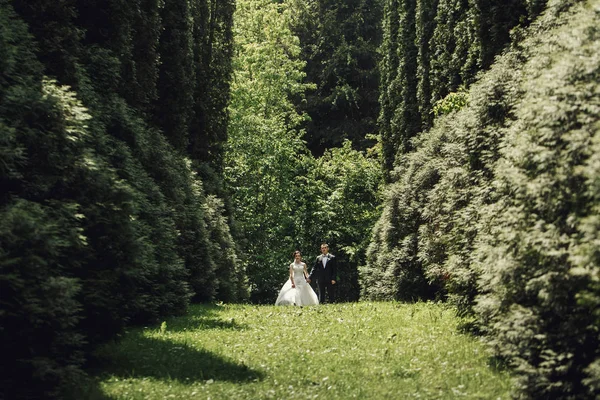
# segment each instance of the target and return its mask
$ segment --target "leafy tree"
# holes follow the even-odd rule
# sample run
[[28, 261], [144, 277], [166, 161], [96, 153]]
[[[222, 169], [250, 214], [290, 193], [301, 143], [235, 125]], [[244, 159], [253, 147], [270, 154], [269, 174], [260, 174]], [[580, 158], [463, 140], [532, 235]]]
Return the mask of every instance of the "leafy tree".
[[[308, 203], [308, 216], [305, 229], [314, 231], [311, 236], [327, 243], [338, 258], [338, 279], [336, 291], [336, 298], [341, 301], [355, 301], [359, 299], [360, 290], [358, 269], [366, 263], [366, 250], [370, 240], [369, 233], [380, 214], [380, 186], [382, 182], [382, 174], [377, 152], [372, 152], [368, 157], [362, 152], [351, 149], [351, 141], [345, 141], [342, 147], [328, 150], [323, 157], [318, 159], [315, 166], [309, 171], [308, 177], [315, 195], [315, 202]], [[314, 248], [318, 248], [316, 242]]]
[[[308, 86], [302, 82], [304, 75], [301, 70], [304, 63], [299, 60], [300, 49], [297, 38], [291, 32], [291, 12], [289, 2], [275, 3], [268, 0], [248, 0], [238, 2], [235, 17], [235, 32], [236, 42], [230, 111], [231, 117], [228, 146], [225, 161], [225, 178], [233, 193], [232, 204], [236, 222], [247, 239], [242, 244], [246, 258], [246, 265], [252, 289], [252, 301], [271, 301], [284, 278], [289, 256], [298, 242], [294, 241], [292, 231], [295, 205], [303, 194], [296, 178], [306, 168], [307, 154], [298, 126], [303, 116], [298, 114], [290, 98], [301, 94]], [[265, 265], [277, 269], [275, 273]]]
[[313, 158], [302, 138], [300, 127], [305, 115], [298, 112], [293, 102], [312, 86], [303, 82], [304, 76], [298, 37], [293, 35], [292, 23], [300, 5], [294, 1], [278, 3], [265, 0], [246, 0], [237, 3], [235, 31], [234, 79], [232, 83], [231, 121], [225, 168], [226, 180], [233, 193], [232, 202], [236, 224], [245, 235], [241, 243], [251, 286], [251, 300], [257, 302], [273, 302], [286, 277], [293, 249], [301, 249], [309, 266], [323, 241], [327, 241], [340, 260], [340, 282], [339, 299], [356, 300], [359, 293], [357, 269], [364, 261], [366, 242], [371, 225], [378, 214], [377, 197], [380, 173], [376, 154], [368, 158], [361, 152], [353, 150], [350, 142], [346, 142], [341, 148], [329, 151], [318, 161]]

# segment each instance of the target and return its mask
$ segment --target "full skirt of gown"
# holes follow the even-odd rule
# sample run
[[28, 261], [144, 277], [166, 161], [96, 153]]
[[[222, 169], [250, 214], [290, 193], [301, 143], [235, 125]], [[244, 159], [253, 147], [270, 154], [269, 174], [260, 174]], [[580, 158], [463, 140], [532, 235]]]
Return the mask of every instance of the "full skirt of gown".
[[316, 293], [303, 277], [299, 279], [295, 278], [296, 287], [292, 288], [291, 280], [289, 278], [280, 291], [277, 299], [274, 305], [294, 305], [299, 306], [318, 305], [319, 303]]

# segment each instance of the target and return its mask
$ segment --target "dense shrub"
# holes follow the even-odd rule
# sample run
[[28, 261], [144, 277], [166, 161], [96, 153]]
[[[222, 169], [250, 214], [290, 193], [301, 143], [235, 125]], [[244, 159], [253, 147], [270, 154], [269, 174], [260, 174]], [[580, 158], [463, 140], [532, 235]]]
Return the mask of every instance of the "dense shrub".
[[0, 212], [0, 290], [2, 294], [0, 301], [0, 331], [2, 340], [0, 346], [4, 360], [0, 369], [0, 395], [4, 398], [54, 398], [63, 395], [68, 386], [80, 383], [83, 374], [79, 368], [84, 362], [83, 348], [84, 338], [76, 329], [80, 316], [81, 305], [76, 299], [80, 287], [75, 279], [65, 276], [65, 268], [82, 266], [78, 259], [85, 245], [78, 227], [77, 206], [53, 203], [47, 206], [25, 200], [18, 200], [9, 205], [3, 205]]
[[375, 228], [363, 281], [365, 295], [377, 298], [408, 298], [407, 294], [419, 287], [434, 288], [440, 297], [448, 296], [461, 312], [475, 318], [475, 327], [485, 334], [496, 355], [517, 371], [517, 398], [595, 398], [598, 394], [598, 249], [597, 242], [598, 210], [597, 157], [599, 101], [598, 15], [590, 2], [551, 1], [542, 16], [526, 29], [516, 29], [513, 33], [513, 44], [469, 89], [466, 101], [435, 120], [434, 126], [412, 140], [416, 151], [397, 157], [393, 178], [397, 181], [389, 187], [382, 216]]
[[495, 202], [482, 210], [481, 229], [477, 247], [478, 269], [483, 273], [480, 285], [483, 293], [478, 299], [477, 312], [496, 354], [505, 359], [519, 372], [519, 389], [528, 396], [550, 398], [595, 398], [599, 395], [597, 367], [600, 354], [599, 326], [597, 317], [599, 264], [598, 251], [598, 175], [597, 154], [600, 129], [600, 16], [592, 10], [593, 2], [582, 2], [567, 9], [565, 2], [550, 2], [551, 9], [538, 21], [522, 44], [525, 63], [521, 68], [523, 93], [513, 105], [515, 121], [508, 126], [494, 171]]
[[[1, 398], [66, 398], [74, 387], [86, 391], [81, 367], [98, 343], [113, 339], [129, 324], [157, 321], [161, 316], [184, 313], [193, 295], [199, 300], [213, 301], [219, 293], [224, 300], [233, 301], [245, 299], [244, 270], [239, 266], [223, 205], [212, 196], [209, 201], [184, 149], [175, 150], [163, 133], [149, 122], [154, 105], [167, 101], [157, 86], [161, 2], [96, 2], [85, 4], [72, 0], [52, 2], [15, 0], [15, 13], [8, 1], [0, 1], [0, 180], [3, 190], [0, 196], [0, 321], [2, 340]], [[178, 131], [169, 136], [178, 146], [189, 132]], [[228, 65], [227, 54], [221, 56], [207, 69]], [[219, 103], [219, 130], [226, 126], [223, 103]], [[229, 98], [227, 93], [212, 93], [211, 102]], [[228, 73], [219, 70], [212, 79], [228, 81]], [[226, 21], [232, 10], [226, 7], [219, 18]], [[219, 258], [216, 248], [227, 248], [227, 257]], [[207, 30], [231, 29], [220, 23]], [[187, 63], [194, 60], [191, 54], [181, 54]], [[215, 277], [222, 274], [224, 281], [217, 285]], [[229, 82], [216, 82], [225, 89]], [[50, 74], [59, 81], [45, 77], [43, 73]], [[182, 18], [190, 18], [191, 8]]]
[[[3, 76], [0, 94], [0, 119], [3, 130], [1, 150], [2, 160], [1, 178], [4, 191], [1, 199], [2, 227], [1, 243], [2, 343], [5, 360], [2, 371], [2, 389], [12, 397], [46, 398], [64, 394], [65, 387], [83, 376], [79, 368], [84, 359], [84, 345], [90, 338], [84, 339], [82, 332], [84, 310], [82, 299], [91, 293], [79, 278], [92, 269], [89, 260], [104, 249], [92, 246], [92, 228], [121, 224], [130, 225], [130, 232], [136, 232], [130, 221], [130, 203], [133, 198], [127, 186], [119, 183], [117, 177], [91, 149], [95, 139], [90, 136], [86, 126], [89, 116], [73, 94], [50, 81], [43, 81], [40, 65], [31, 51], [34, 47], [26, 28], [4, 1], [0, 13], [0, 40], [3, 57]], [[112, 320], [105, 329], [112, 332], [125, 322], [122, 314]], [[135, 246], [136, 236], [122, 236], [124, 246]], [[136, 265], [124, 264], [124, 273], [133, 271]], [[118, 251], [106, 251], [104, 257], [117, 257]], [[112, 282], [119, 282], [124, 276], [116, 272]], [[90, 223], [96, 216], [103, 222], [94, 225]], [[17, 387], [8, 382], [29, 382]]]

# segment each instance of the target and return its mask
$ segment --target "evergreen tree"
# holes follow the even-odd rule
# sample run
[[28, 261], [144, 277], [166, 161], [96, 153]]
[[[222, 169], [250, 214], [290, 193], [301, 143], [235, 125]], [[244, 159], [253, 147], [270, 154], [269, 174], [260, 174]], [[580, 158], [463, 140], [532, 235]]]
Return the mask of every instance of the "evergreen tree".
[[139, 6], [134, 9], [133, 22], [134, 27], [132, 56], [134, 77], [130, 77], [131, 81], [125, 96], [131, 106], [147, 115], [151, 115], [152, 107], [158, 96], [157, 90], [159, 61], [159, 44], [162, 22], [160, 13], [164, 3], [160, 0], [141, 0]]
[[399, 24], [398, 41], [398, 47], [394, 50], [398, 53], [399, 63], [396, 78], [397, 82], [393, 82], [391, 86], [399, 88], [397, 104], [391, 119], [391, 124], [399, 134], [395, 146], [395, 152], [405, 153], [411, 149], [409, 141], [416, 133], [420, 131], [420, 117], [418, 112], [417, 93], [417, 49], [415, 43], [416, 38], [415, 31], [416, 0], [403, 0], [399, 4], [397, 19]]
[[412, 149], [411, 140], [419, 131], [428, 129], [432, 126], [435, 106], [460, 88], [471, 85], [479, 71], [489, 68], [496, 55], [500, 53], [509, 41], [509, 30], [520, 24], [525, 27], [540, 11], [545, 2], [539, 1], [534, 3], [523, 0], [516, 0], [508, 4], [486, 1], [470, 2], [458, 0], [386, 0], [384, 4], [382, 58], [380, 64], [382, 89], [380, 99], [381, 109], [379, 120], [383, 150], [383, 164], [387, 180], [391, 180], [396, 158]]
[[537, 398], [598, 398], [600, 390], [597, 384], [599, 375], [596, 369], [600, 359], [597, 311], [599, 295], [597, 281], [600, 268], [596, 241], [598, 236], [597, 145], [599, 140], [600, 78], [599, 14], [591, 10], [593, 0], [569, 5], [559, 2], [551, 3], [548, 12], [535, 22], [518, 49], [521, 62], [510, 66], [519, 70], [521, 79], [511, 109], [514, 121], [507, 126], [500, 151], [500, 158], [494, 167], [494, 201], [482, 210], [481, 229], [477, 251], [477, 268], [482, 274], [476, 311], [495, 353], [518, 371], [517, 386], [525, 396]]
[[[239, 263], [220, 200], [205, 196], [203, 186], [185, 155], [192, 105], [195, 84], [193, 65], [192, 30], [195, 10], [186, 1], [163, 11], [161, 2], [152, 0], [101, 2], [58, 1], [51, 4], [35, 0], [31, 2], [14, 1], [17, 16], [6, 1], [0, 2], [0, 63], [3, 73], [0, 83], [0, 125], [5, 133], [0, 140], [0, 175], [4, 190], [0, 197], [2, 218], [0, 252], [0, 291], [11, 294], [9, 298], [2, 297], [5, 355], [18, 366], [3, 373], [2, 383], [34, 380], [36, 384], [13, 388], [8, 397], [66, 397], [65, 386], [81, 386], [81, 364], [98, 343], [114, 338], [129, 323], [156, 321], [161, 316], [184, 313], [193, 294], [198, 300], [211, 301], [217, 296], [228, 301], [245, 300], [245, 273]], [[171, 115], [163, 111], [154, 115], [159, 105], [176, 108], [179, 101], [191, 105], [173, 118], [182, 129], [168, 123], [168, 140], [148, 119]], [[161, 38], [163, 52], [174, 51], [177, 56], [162, 64], [162, 84], [158, 73], [160, 45]], [[214, 117], [224, 131], [223, 108], [228, 95], [223, 92]], [[167, 79], [189, 78], [180, 92], [165, 87]], [[226, 39], [206, 34], [208, 40], [221, 41], [213, 47], [226, 46]], [[216, 73], [221, 88], [225, 87], [229, 75]], [[218, 272], [235, 280], [215, 284]], [[215, 24], [221, 31], [228, 31], [226, 17]], [[172, 40], [190, 44], [187, 49], [172, 47]], [[227, 51], [215, 65], [227, 65]], [[181, 35], [180, 21], [190, 22], [182, 29], [190, 35]], [[217, 248], [227, 248], [226, 258], [217, 253]], [[42, 70], [58, 80], [45, 79]], [[30, 24], [31, 38], [23, 20]]]
[[229, 83], [232, 71], [233, 41], [233, 16], [235, 4], [232, 0], [218, 1], [200, 1], [195, 14], [197, 18], [194, 26], [196, 79], [196, 88], [194, 98], [194, 118], [190, 128], [190, 156], [198, 162], [206, 164], [219, 175], [222, 174], [224, 145], [227, 140], [228, 115], [227, 111], [230, 95]]
[[77, 83], [76, 74], [76, 65], [80, 50], [80, 41], [85, 33], [75, 23], [78, 16], [77, 0], [62, 0], [49, 2], [42, 0], [14, 0], [12, 3], [17, 13], [28, 23], [30, 33], [35, 37], [42, 52], [38, 52], [37, 56], [44, 66], [47, 75], [55, 77], [62, 84], [75, 87]]
[[417, 67], [417, 74], [418, 82], [417, 91], [418, 109], [422, 124], [421, 129], [426, 130], [430, 128], [433, 122], [433, 114], [431, 113], [432, 95], [432, 83], [430, 78], [431, 62], [432, 64], [430, 43], [432, 38], [435, 26], [435, 17], [439, 0], [421, 0], [417, 2], [415, 27], [416, 29], [416, 42], [418, 54]]
[[[398, 45], [398, 41], [399, 19], [397, 18], [399, 5], [399, 0], [392, 0], [384, 2], [383, 21], [383, 39], [381, 47], [382, 58], [380, 64], [381, 81], [380, 85], [381, 89], [381, 93], [379, 101], [381, 109], [378, 122], [382, 146], [382, 154], [383, 168], [386, 173], [393, 169], [395, 157], [395, 144], [399, 141], [397, 136], [397, 130], [392, 129], [392, 121], [394, 113], [398, 106], [399, 98], [396, 94], [398, 93], [397, 78], [400, 59], [397, 51]], [[388, 173], [386, 177], [389, 178]]]
[[[48, 186], [43, 180], [28, 182], [23, 179], [31, 162], [32, 138], [37, 148], [65, 146], [60, 156], [54, 159], [53, 171], [69, 172], [82, 171], [86, 167], [70, 165], [74, 161], [83, 161], [82, 146], [69, 140], [81, 131], [68, 135], [64, 127], [77, 128], [81, 120], [67, 122], [56, 105], [58, 99], [42, 96], [42, 67], [32, 52], [33, 42], [27, 31], [27, 27], [17, 16], [7, 0], [0, 3], [0, 66], [3, 73], [0, 82], [0, 183], [3, 188], [0, 200], [0, 321], [2, 336], [0, 347], [4, 358], [0, 366], [0, 397], [5, 398], [59, 398], [64, 395], [67, 385], [81, 383], [84, 339], [76, 328], [80, 319], [81, 304], [76, 300], [80, 286], [69, 270], [82, 268], [80, 257], [85, 249], [85, 239], [81, 233], [78, 205], [75, 201], [61, 201], [49, 195]], [[41, 138], [35, 137], [40, 126], [46, 131]], [[45, 197], [44, 202], [37, 201], [38, 197]], [[15, 382], [30, 382], [26, 386]]]
[[155, 103], [153, 115], [156, 123], [167, 137], [172, 145], [180, 152], [186, 152], [189, 142], [189, 130], [194, 102], [195, 75], [194, 66], [194, 52], [192, 7], [189, 0], [172, 0], [164, 3], [162, 11], [163, 30], [160, 37], [159, 52], [161, 63], [159, 68], [158, 91], [158, 99]]
[[365, 150], [373, 143], [368, 135], [377, 133], [376, 122], [379, 111], [378, 98], [379, 97], [377, 64], [378, 60], [377, 49], [381, 40], [381, 4], [379, 0], [313, 0], [301, 6], [296, 31], [299, 36], [302, 49], [302, 59], [307, 62], [306, 71], [307, 75], [306, 82], [315, 84], [315, 90], [307, 92], [306, 99], [299, 103], [300, 110], [310, 115], [310, 121], [305, 124], [305, 139], [313, 155], [322, 155], [327, 148], [340, 147], [346, 139], [351, 140], [356, 148]]
[[[414, 288], [431, 288], [438, 297], [448, 297], [462, 314], [469, 314], [474, 322], [468, 326], [485, 334], [497, 357], [516, 370], [517, 396], [532, 398], [596, 398], [598, 394], [598, 317], [597, 252], [591, 250], [597, 235], [597, 159], [595, 155], [598, 113], [598, 59], [597, 19], [590, 2], [557, 1], [550, 2], [546, 11], [527, 28], [512, 31], [513, 45], [465, 91], [451, 93], [434, 107], [434, 125], [414, 138], [415, 151], [397, 156], [394, 183], [389, 187], [383, 214], [376, 226], [361, 284], [367, 297], [405, 299]], [[483, 63], [486, 45], [471, 50]]]

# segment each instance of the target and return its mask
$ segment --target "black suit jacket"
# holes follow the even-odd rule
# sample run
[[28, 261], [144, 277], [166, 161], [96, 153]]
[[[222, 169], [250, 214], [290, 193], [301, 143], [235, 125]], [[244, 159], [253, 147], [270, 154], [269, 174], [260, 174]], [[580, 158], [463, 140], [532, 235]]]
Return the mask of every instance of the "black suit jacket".
[[[310, 280], [316, 279], [317, 281], [321, 281], [321, 283], [330, 283], [332, 279], [337, 281], [337, 261], [335, 256], [331, 254], [327, 254], [327, 256], [321, 255], [317, 257], [309, 275]], [[328, 258], [328, 260], [324, 268], [323, 261], [324, 256]]]

